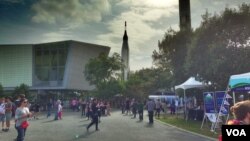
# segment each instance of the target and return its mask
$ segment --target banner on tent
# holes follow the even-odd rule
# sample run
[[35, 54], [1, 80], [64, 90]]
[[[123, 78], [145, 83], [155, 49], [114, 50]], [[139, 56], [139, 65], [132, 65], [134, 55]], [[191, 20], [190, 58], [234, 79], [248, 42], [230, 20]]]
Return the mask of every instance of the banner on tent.
[[212, 92], [204, 92], [203, 95], [204, 105], [205, 113], [216, 113], [215, 110], [215, 104], [214, 93]]
[[217, 112], [221, 115], [228, 115], [229, 113], [229, 104], [227, 100], [226, 102], [226, 98], [224, 101], [225, 96], [227, 96], [225, 92], [226, 91], [217, 91], [216, 93], [215, 91], [216, 103], [216, 108]]
[[250, 91], [250, 85], [248, 84], [249, 85], [239, 86], [231, 89], [231, 91]]

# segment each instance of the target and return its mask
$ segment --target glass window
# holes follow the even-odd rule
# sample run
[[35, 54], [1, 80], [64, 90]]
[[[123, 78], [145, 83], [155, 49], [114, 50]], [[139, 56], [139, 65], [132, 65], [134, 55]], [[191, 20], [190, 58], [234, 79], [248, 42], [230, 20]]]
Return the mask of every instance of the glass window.
[[[34, 56], [35, 62], [35, 67], [34, 69], [36, 78], [34, 84], [41, 85], [47, 84], [45, 85], [48, 86], [62, 85], [63, 78], [64, 76], [65, 66], [67, 58], [68, 50], [67, 44], [57, 43], [55, 44], [49, 44], [39, 45], [34, 47], [35, 52], [34, 50], [35, 58]], [[54, 85], [48, 85], [51, 83], [52, 84], [52, 80]], [[58, 83], [54, 83], [56, 80], [57, 82]]]

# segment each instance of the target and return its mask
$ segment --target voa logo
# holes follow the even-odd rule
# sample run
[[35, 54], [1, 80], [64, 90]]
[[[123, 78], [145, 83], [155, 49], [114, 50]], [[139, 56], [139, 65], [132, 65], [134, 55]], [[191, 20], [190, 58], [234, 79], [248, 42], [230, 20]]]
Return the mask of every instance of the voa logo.
[[244, 129], [238, 130], [240, 129], [226, 129], [227, 136], [232, 136], [230, 135], [237, 136], [246, 136], [246, 133]]

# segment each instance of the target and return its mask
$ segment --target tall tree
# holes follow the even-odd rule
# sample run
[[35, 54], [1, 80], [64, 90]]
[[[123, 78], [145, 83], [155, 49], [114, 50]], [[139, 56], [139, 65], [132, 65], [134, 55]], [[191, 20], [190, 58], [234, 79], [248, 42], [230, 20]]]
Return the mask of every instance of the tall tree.
[[118, 53], [114, 53], [111, 57], [108, 57], [108, 55], [104, 53], [102, 53], [96, 58], [90, 59], [90, 61], [85, 65], [85, 69], [84, 74], [86, 78], [90, 83], [90, 84], [98, 86], [101, 83], [106, 82], [112, 79], [116, 79], [120, 76], [119, 75], [118, 71], [120, 71], [122, 66], [123, 66], [122, 64], [120, 55]]
[[15, 87], [14, 91], [12, 97], [13, 95], [13, 98], [17, 97], [18, 95], [23, 94], [25, 95], [27, 99], [31, 100], [32, 98], [32, 96], [29, 90], [29, 86], [23, 83], [19, 85], [20, 86]]
[[190, 46], [186, 63], [186, 69], [189, 75], [194, 75], [198, 74], [202, 79], [213, 82], [214, 86], [220, 89], [225, 89], [227, 85], [230, 75], [247, 72], [250, 70], [250, 62], [246, 60], [248, 60], [250, 56], [250, 5], [242, 4], [238, 10], [226, 8], [224, 12], [220, 15], [215, 15], [211, 16], [208, 12], [203, 15], [203, 20], [200, 27], [195, 31], [191, 46]]
[[162, 70], [164, 69], [158, 68], [146, 68], [148, 69], [143, 69], [130, 74], [130, 77], [126, 83], [125, 96], [137, 98], [146, 98], [149, 96], [147, 95], [153, 94], [160, 89], [168, 90], [172, 89], [170, 87], [172, 79], [172, 74], [167, 71]]
[[174, 30], [170, 28], [167, 32], [161, 42], [160, 40], [158, 44], [159, 51], [154, 51], [152, 56], [155, 64], [158, 67], [164, 69], [164, 70], [172, 73], [173, 77], [172, 86], [173, 84], [173, 86], [182, 82], [187, 78], [187, 75], [185, 71], [184, 65], [186, 61], [185, 61], [187, 54], [187, 48], [190, 43], [192, 33], [193, 32], [189, 30], [185, 31], [174, 31]]
[[123, 66], [120, 55], [118, 53], [114, 53], [110, 58], [107, 54], [102, 53], [97, 57], [92, 59], [85, 65], [85, 69], [84, 73], [86, 78], [90, 83], [91, 84], [96, 86], [95, 95], [102, 98], [110, 98], [115, 95], [121, 93], [124, 89], [124, 85], [120, 80], [120, 71]]

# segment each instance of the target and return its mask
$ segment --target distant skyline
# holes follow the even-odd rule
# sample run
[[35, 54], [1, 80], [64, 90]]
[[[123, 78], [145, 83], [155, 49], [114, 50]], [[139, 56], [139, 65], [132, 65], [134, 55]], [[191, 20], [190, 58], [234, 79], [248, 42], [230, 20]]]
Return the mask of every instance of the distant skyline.
[[[154, 49], [158, 50], [158, 40], [162, 40], [163, 37], [166, 31], [171, 27], [176, 30], [179, 30], [179, 13], [178, 0], [0, 0], [0, 44], [24, 44], [49, 42], [65, 40], [75, 40], [90, 43], [103, 45], [111, 47], [111, 53], [116, 52], [121, 53], [122, 44], [122, 40], [124, 32], [124, 22], [127, 21], [127, 27], [128, 39], [130, 50], [130, 70], [134, 71], [144, 68], [148, 68], [152, 66], [152, 60], [151, 56]], [[249, 4], [250, 0], [190, 0], [191, 4], [191, 18], [192, 28], [194, 29], [198, 27], [201, 21], [201, 15], [207, 11], [212, 14], [216, 13], [219, 14], [227, 7], [232, 8], [236, 8], [243, 3]]]

